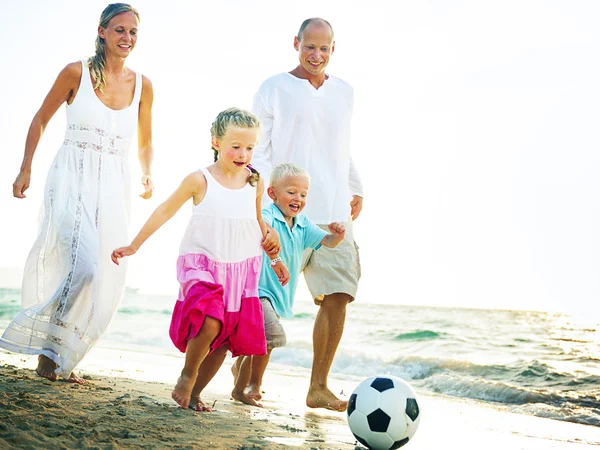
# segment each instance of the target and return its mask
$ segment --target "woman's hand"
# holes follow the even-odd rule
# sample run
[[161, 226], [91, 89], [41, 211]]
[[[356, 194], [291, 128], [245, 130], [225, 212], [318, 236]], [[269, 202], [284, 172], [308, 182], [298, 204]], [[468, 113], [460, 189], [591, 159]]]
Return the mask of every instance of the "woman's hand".
[[153, 193], [154, 187], [151, 177], [151, 175], [143, 175], [141, 179], [142, 184], [144, 189], [144, 192], [139, 196], [144, 199], [149, 199], [151, 198]]
[[13, 196], [17, 198], [24, 198], [26, 197], [24, 193], [30, 185], [30, 179], [31, 175], [30, 171], [21, 170], [15, 180], [13, 184]]

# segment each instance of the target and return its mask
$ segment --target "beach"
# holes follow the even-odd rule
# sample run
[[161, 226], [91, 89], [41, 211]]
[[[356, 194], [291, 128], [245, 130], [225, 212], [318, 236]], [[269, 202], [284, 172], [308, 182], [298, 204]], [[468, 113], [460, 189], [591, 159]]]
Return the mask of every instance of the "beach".
[[[268, 371], [265, 377], [263, 408], [250, 407], [231, 400], [231, 361], [229, 357], [202, 398], [216, 409], [211, 413], [200, 413], [181, 409], [169, 398], [173, 383], [153, 381], [158, 376], [175, 376], [180, 368], [178, 358], [160, 357], [154, 358], [123, 350], [94, 348], [81, 365], [81, 373], [88, 381], [82, 386], [59, 381], [53, 382], [39, 378], [34, 371], [36, 360], [32, 357], [0, 352], [0, 448], [73, 448], [106, 449], [139, 448], [234, 449], [360, 449], [347, 425], [345, 413], [308, 409], [303, 401], [309, 379], [305, 373], [290, 374]], [[420, 426], [412, 440], [404, 447], [413, 450], [429, 450], [438, 448], [536, 450], [563, 449], [568, 450], [591, 449], [600, 445], [600, 431], [597, 427], [513, 413], [504, 408], [490, 407], [465, 399], [455, 399], [418, 392], [422, 414]], [[345, 380], [332, 379], [331, 386], [341, 390], [342, 396], [348, 396], [355, 385]]]

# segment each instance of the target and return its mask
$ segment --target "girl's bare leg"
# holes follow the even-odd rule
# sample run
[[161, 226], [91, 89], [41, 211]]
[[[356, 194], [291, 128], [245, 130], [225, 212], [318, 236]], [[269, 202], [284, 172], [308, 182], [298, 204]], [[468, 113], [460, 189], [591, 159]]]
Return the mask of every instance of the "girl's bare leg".
[[211, 412], [212, 408], [208, 406], [201, 400], [200, 396], [203, 390], [218, 371], [224, 361], [227, 351], [227, 344], [216, 349], [206, 357], [198, 369], [196, 381], [192, 390], [191, 397], [190, 407], [196, 411]]
[[188, 408], [190, 401], [190, 396], [198, 374], [198, 369], [205, 359], [209, 352], [212, 341], [217, 337], [222, 325], [220, 321], [211, 317], [207, 316], [197, 336], [189, 340], [187, 346], [186, 351], [185, 364], [177, 383], [172, 393], [172, 398], [184, 409]]

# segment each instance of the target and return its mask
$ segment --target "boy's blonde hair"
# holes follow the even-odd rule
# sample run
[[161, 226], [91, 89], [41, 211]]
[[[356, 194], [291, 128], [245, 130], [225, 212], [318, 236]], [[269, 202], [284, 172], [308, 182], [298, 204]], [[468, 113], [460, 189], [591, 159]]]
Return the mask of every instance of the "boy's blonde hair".
[[270, 186], [275, 186], [281, 183], [286, 178], [289, 176], [301, 176], [306, 177], [310, 182], [310, 177], [307, 171], [300, 167], [292, 163], [285, 163], [277, 165], [272, 171], [270, 178]]
[[[212, 124], [210, 131], [212, 136], [218, 139], [222, 139], [230, 126], [241, 128], [260, 128], [260, 122], [257, 116], [250, 112], [236, 107], [232, 107], [220, 112]], [[247, 166], [252, 173], [247, 182], [252, 186], [256, 186], [261, 175], [250, 165]], [[214, 152], [214, 161], [216, 162], [218, 158], [218, 152], [215, 148], [211, 148]]]

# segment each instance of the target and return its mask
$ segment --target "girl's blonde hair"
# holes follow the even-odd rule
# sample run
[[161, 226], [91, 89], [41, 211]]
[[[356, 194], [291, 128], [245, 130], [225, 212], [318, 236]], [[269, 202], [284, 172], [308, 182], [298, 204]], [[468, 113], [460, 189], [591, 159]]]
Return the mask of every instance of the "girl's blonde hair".
[[[95, 55], [88, 59], [88, 66], [94, 81], [94, 90], [102, 91], [106, 84], [105, 69], [106, 62], [105, 47], [105, 40], [98, 35], [95, 42]], [[127, 12], [133, 12], [139, 21], [140, 19], [138, 11], [130, 5], [125, 3], [114, 3], [108, 5], [103, 11], [100, 17], [99, 26], [106, 29], [110, 21], [113, 18], [118, 15]]]
[[[213, 138], [221, 139], [225, 136], [227, 129], [231, 126], [242, 128], [260, 128], [260, 122], [257, 116], [248, 111], [238, 108], [232, 107], [220, 112], [212, 124], [210, 131]], [[249, 184], [252, 186], [256, 186], [260, 177], [259, 173], [250, 165], [248, 165], [251, 175], [248, 180]], [[214, 156], [214, 161], [218, 161], [218, 152], [213, 146]]]
[[307, 171], [293, 163], [286, 163], [277, 165], [273, 170], [272, 169], [269, 186], [276, 186], [283, 182], [287, 177], [292, 176], [302, 176], [306, 178], [310, 181], [310, 177]]

